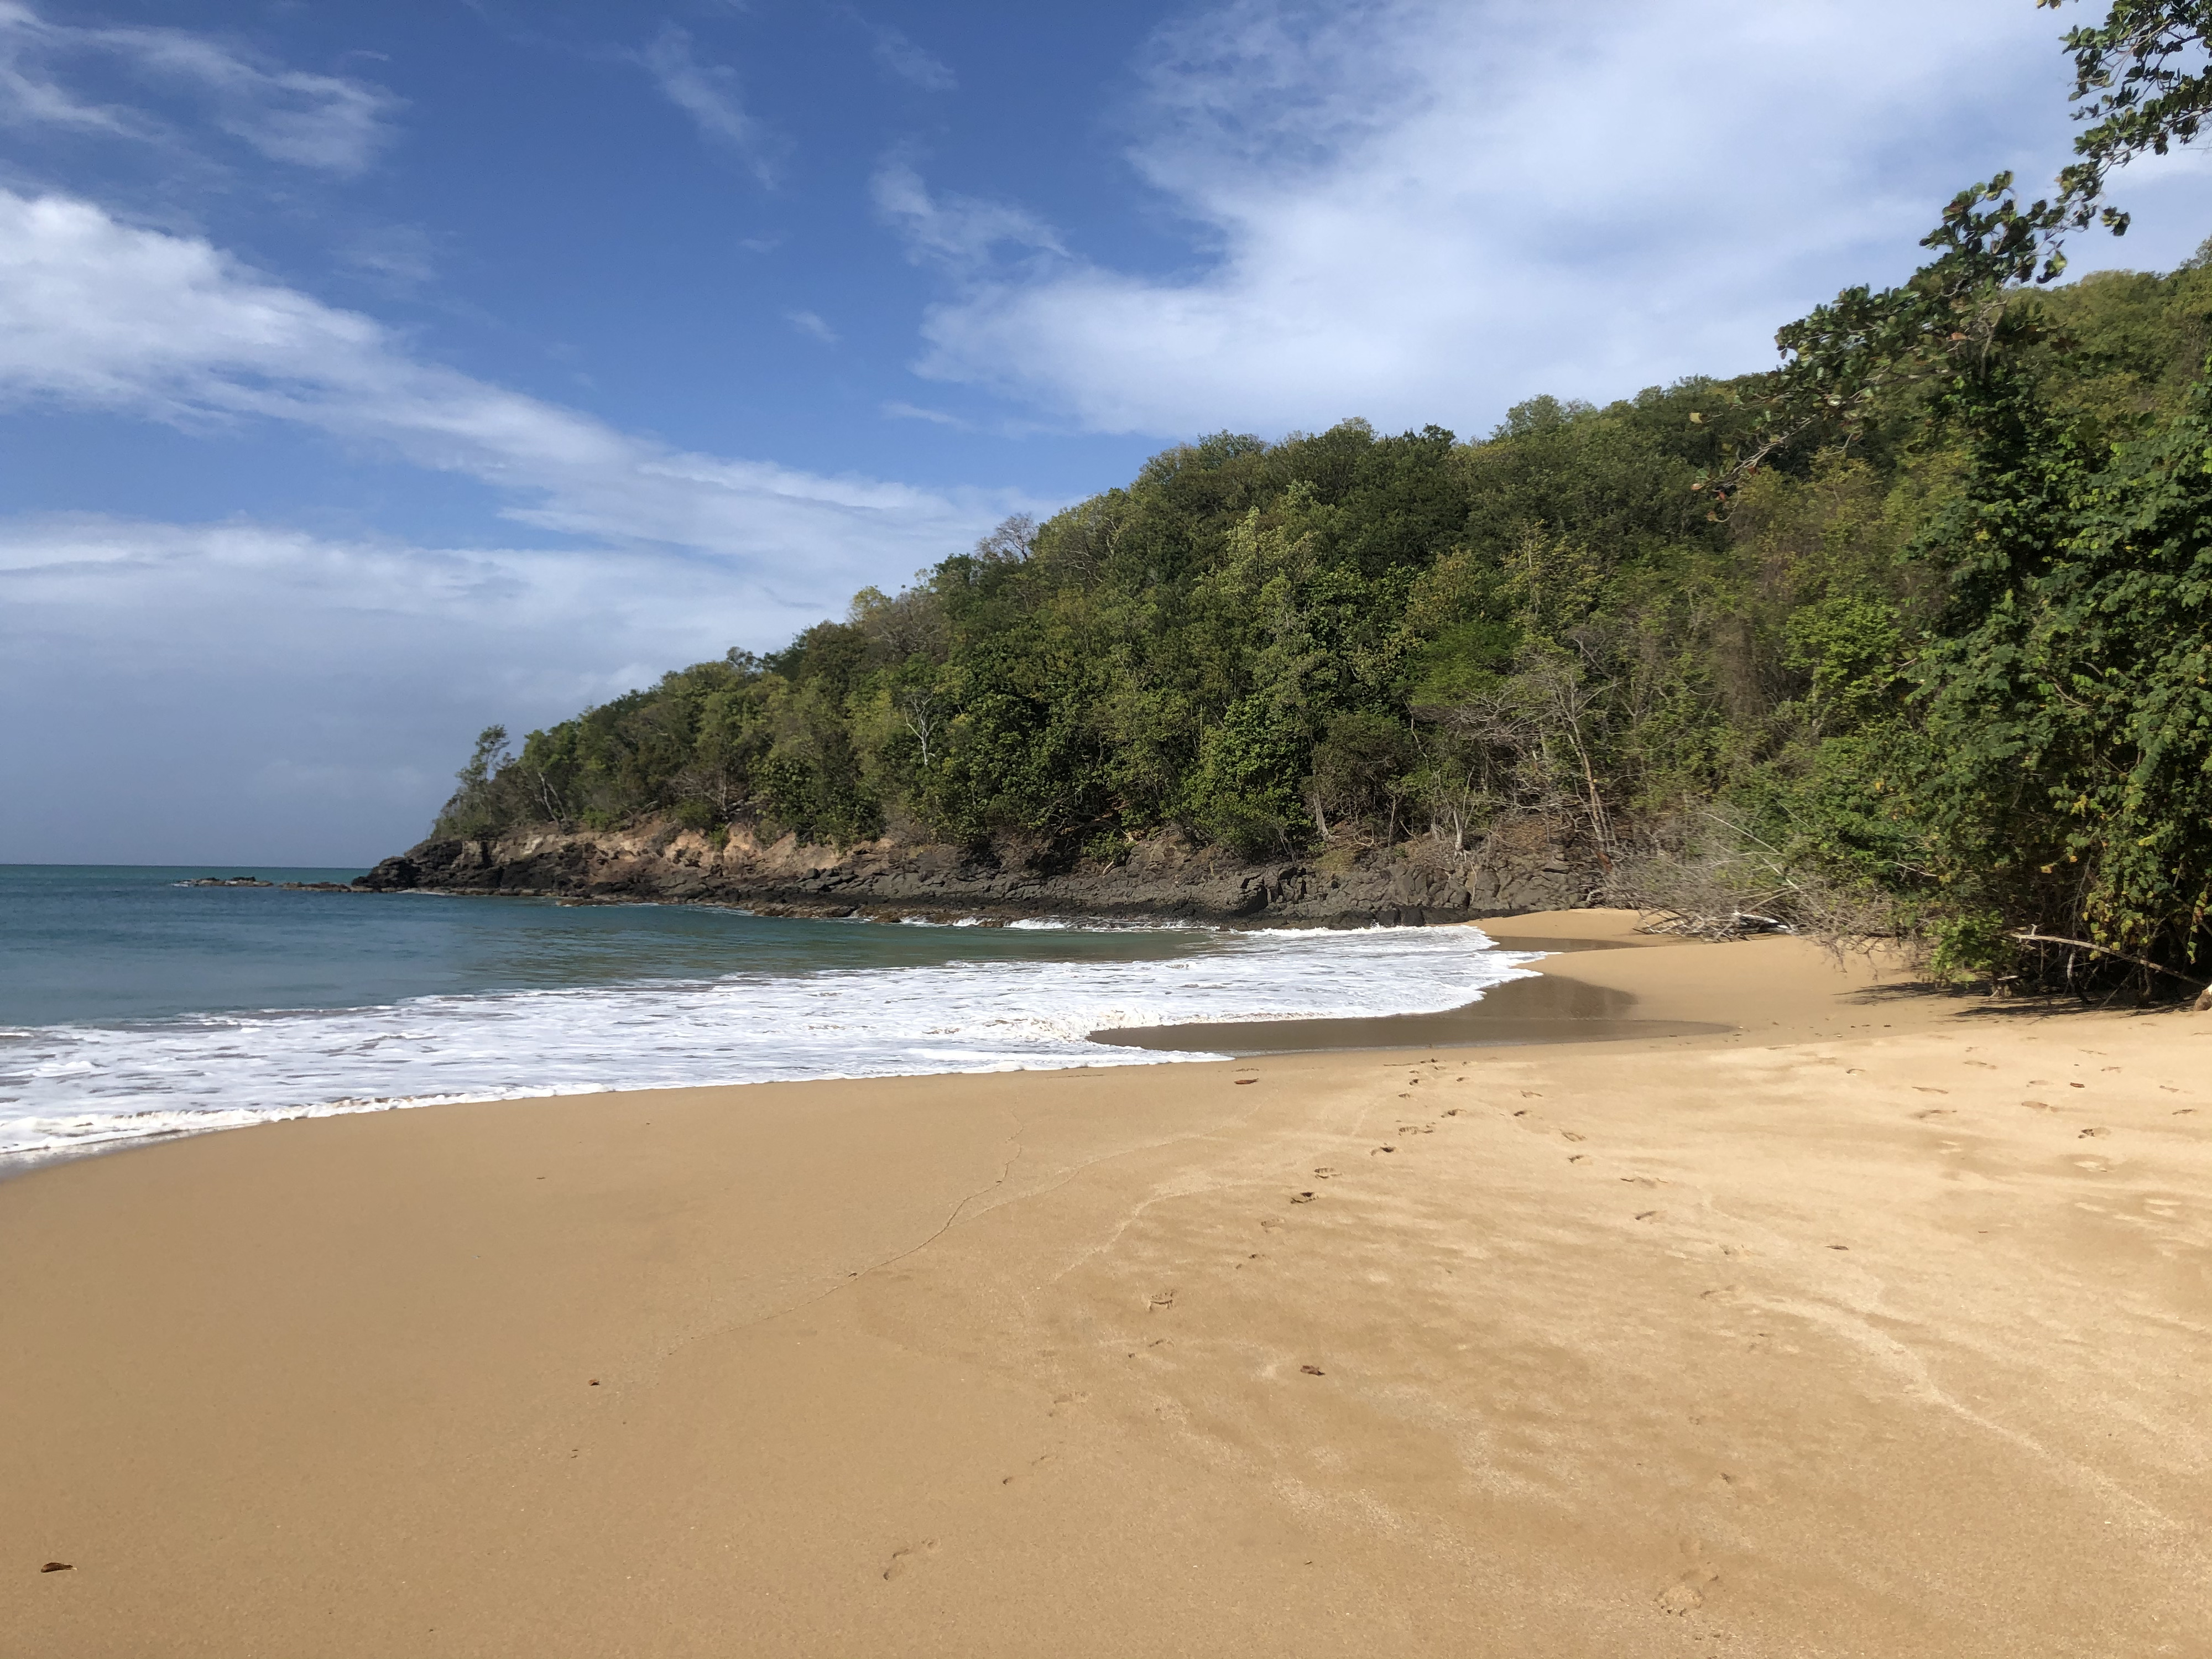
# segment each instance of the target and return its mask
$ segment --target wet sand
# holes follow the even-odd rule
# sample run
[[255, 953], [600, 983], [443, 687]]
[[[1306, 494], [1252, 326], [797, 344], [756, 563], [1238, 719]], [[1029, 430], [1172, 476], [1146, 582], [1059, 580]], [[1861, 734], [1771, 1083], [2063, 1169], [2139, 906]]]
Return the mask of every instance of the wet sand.
[[[1545, 964], [1625, 1017], [1732, 1029], [1594, 1042], [1304, 1054], [1151, 1067], [567, 1097], [271, 1125], [64, 1164], [0, 1187], [0, 1654], [688, 1654], [2190, 1655], [2210, 1651], [2212, 1016], [2019, 1011], [1914, 992], [1788, 939], [1581, 951]], [[1601, 939], [1624, 919], [1582, 913], [1527, 926]]]
[[[1629, 991], [1561, 976], [1554, 972], [1492, 988], [1480, 1000], [1448, 1012], [1377, 1018], [1213, 1023], [1160, 1027], [1125, 1028], [1092, 1033], [1093, 1042], [1162, 1052], [1227, 1054], [1238, 1056], [1437, 1046], [1497, 1046], [1725, 1034], [1735, 1029], [1724, 1022], [1656, 1019], [1637, 1017], [1637, 998]], [[1522, 941], [1513, 948], [1539, 950], [1552, 942]], [[1570, 949], [1589, 948], [1578, 940]]]

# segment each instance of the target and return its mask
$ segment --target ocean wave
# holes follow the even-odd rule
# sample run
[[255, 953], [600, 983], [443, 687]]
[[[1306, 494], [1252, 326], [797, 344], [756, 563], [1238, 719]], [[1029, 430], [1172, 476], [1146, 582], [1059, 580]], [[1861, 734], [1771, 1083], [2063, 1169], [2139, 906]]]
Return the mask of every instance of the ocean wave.
[[1092, 1044], [1089, 1032], [1155, 1025], [1432, 1012], [1461, 1006], [1524, 970], [1531, 955], [1499, 951], [1475, 928], [1346, 931], [1316, 929], [1220, 934], [1214, 947], [1165, 959], [1104, 961], [961, 961], [917, 967], [829, 969], [796, 974], [735, 973], [710, 979], [417, 998], [378, 1007], [198, 1016], [127, 1024], [0, 1030], [0, 1156], [18, 1158], [284, 1118], [483, 1100], [678, 1085], [1170, 1062], [1213, 1058]]

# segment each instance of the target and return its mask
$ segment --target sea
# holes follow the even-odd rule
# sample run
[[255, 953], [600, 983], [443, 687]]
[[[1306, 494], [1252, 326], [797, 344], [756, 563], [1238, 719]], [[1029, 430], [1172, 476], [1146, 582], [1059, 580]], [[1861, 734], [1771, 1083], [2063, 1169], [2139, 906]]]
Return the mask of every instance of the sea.
[[1071, 921], [926, 923], [770, 918], [702, 905], [564, 905], [554, 900], [192, 885], [195, 880], [248, 877], [272, 884], [349, 881], [358, 870], [0, 865], [0, 1170], [139, 1140], [292, 1117], [673, 1085], [1164, 1063], [1219, 1057], [1097, 1044], [1090, 1032], [1166, 1024], [1443, 1012], [1526, 972], [1533, 955], [1502, 951], [1475, 927], [1252, 930]]

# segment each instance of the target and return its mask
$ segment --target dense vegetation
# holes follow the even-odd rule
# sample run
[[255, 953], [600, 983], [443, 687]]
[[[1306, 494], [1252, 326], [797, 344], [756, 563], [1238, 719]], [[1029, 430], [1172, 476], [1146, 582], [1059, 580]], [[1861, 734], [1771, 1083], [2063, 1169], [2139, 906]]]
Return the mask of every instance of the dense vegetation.
[[[1468, 857], [1497, 844], [1561, 848], [1612, 872], [1625, 896], [1775, 912], [1837, 927], [1921, 932], [1947, 969], [1997, 976], [2117, 968], [2145, 983], [2212, 970], [2212, 283], [2201, 258], [2169, 275], [2102, 274], [2060, 288], [2059, 235], [2100, 211], [2105, 167], [2190, 135], [2206, 85], [2166, 75], [2163, 126], [2110, 138], [2148, 106], [2130, 65], [2172, 64], [2112, 30], [2177, 27], [2181, 9], [2126, 1], [2071, 43], [2098, 115], [2057, 203], [2018, 204], [2002, 177], [1954, 203], [1919, 276], [1886, 294], [1854, 290], [1784, 332], [1784, 368], [1730, 382], [1692, 379], [1602, 408], [1536, 398], [1474, 442], [1435, 428], [1386, 436], [1357, 421], [1274, 443], [1227, 433], [1156, 456], [1134, 480], [1036, 525], [1017, 520], [891, 597], [872, 589], [781, 651], [697, 665], [526, 739], [518, 757], [488, 731], [440, 827], [471, 837], [533, 819], [608, 825], [658, 814], [713, 832], [736, 822], [839, 843], [893, 830], [1041, 863], [1117, 859], [1135, 839], [1169, 828], [1255, 858], [1429, 837]], [[2092, 942], [2051, 951], [2030, 934]]]

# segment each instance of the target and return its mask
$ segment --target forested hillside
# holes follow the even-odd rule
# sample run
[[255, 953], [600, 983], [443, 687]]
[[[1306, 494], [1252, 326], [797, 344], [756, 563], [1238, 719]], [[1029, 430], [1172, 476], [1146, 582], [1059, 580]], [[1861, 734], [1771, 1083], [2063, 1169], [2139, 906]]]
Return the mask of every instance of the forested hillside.
[[[2002, 178], [1954, 203], [1920, 277], [1887, 294], [1854, 290], [1782, 336], [1788, 360], [1773, 375], [1685, 381], [1601, 408], [1538, 397], [1471, 441], [1436, 428], [1386, 436], [1356, 421], [1273, 443], [1226, 433], [1158, 455], [1135, 479], [1035, 525], [1018, 519], [893, 596], [872, 590], [777, 653], [701, 663], [526, 739], [518, 756], [489, 731], [439, 829], [467, 838], [529, 821], [613, 826], [651, 816], [839, 844], [885, 836], [966, 845], [1042, 867], [1115, 860], [1165, 830], [1260, 860], [1425, 838], [1468, 854], [1493, 837], [1587, 857], [1630, 899], [1929, 938], [1942, 969], [1996, 977], [2115, 970], [2173, 988], [2212, 969], [2212, 274], [2199, 259], [2169, 275], [2102, 274], [2061, 287], [2056, 240], [2099, 201], [2102, 173], [2072, 179], [2057, 206], [2018, 204]], [[2045, 947], [2039, 933], [2099, 946]]]

